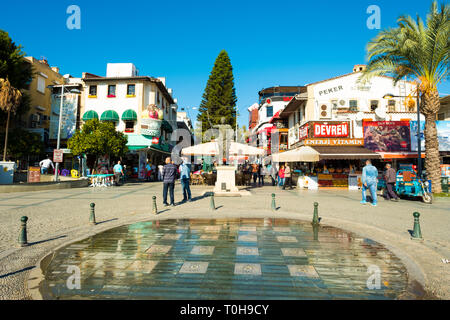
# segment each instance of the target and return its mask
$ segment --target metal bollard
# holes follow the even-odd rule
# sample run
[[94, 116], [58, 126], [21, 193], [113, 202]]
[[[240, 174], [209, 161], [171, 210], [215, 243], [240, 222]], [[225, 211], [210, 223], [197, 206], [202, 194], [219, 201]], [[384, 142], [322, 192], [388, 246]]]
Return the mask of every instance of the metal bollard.
[[21, 247], [23, 247], [28, 246], [27, 237], [27, 231], [26, 226], [28, 218], [27, 216], [22, 216], [21, 219], [21, 227], [18, 241]]
[[156, 215], [158, 213], [157, 211], [156, 196], [154, 196], [152, 197], [153, 201], [153, 204], [152, 213]]
[[421, 228], [420, 229], [420, 224], [419, 220], [420, 214], [419, 212], [415, 212], [413, 213], [414, 219], [414, 224], [412, 236], [412, 239], [422, 239]]
[[313, 239], [316, 241], [318, 241], [319, 228], [319, 224], [312, 224], [313, 230]]
[[318, 209], [318, 203], [316, 202], [314, 202], [314, 210], [312, 224], [315, 225], [319, 224]]
[[91, 203], [90, 206], [90, 216], [89, 221], [92, 225], [96, 225], [95, 210], [95, 203]]
[[275, 195], [276, 194], [272, 193], [272, 198], [271, 209], [274, 211], [276, 211], [276, 208]]
[[214, 192], [211, 193], [210, 202], [210, 210], [216, 210], [214, 199]]

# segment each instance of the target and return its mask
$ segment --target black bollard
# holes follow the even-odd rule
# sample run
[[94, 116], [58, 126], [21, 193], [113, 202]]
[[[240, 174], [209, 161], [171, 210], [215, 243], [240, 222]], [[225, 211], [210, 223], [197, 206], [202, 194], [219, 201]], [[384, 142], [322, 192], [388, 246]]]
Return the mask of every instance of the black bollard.
[[27, 231], [26, 227], [28, 218], [27, 216], [22, 216], [21, 219], [21, 227], [18, 241], [21, 247], [23, 247], [28, 246], [27, 237]]
[[211, 192], [210, 201], [210, 210], [214, 211], [215, 210], [216, 210], [214, 198], [214, 192]]
[[95, 203], [91, 203], [90, 206], [90, 216], [89, 221], [92, 225], [96, 225], [95, 210]]
[[153, 201], [153, 204], [152, 213], [156, 215], [158, 213], [157, 211], [156, 196], [154, 196], [152, 197]]
[[422, 238], [421, 230], [420, 225], [419, 219], [420, 215], [420, 213], [419, 212], [415, 212], [413, 213], [414, 219], [414, 224], [412, 236], [412, 239], [417, 239], [421, 240]]
[[318, 203], [316, 202], [314, 202], [314, 210], [312, 224], [315, 225], [319, 224], [318, 209]]

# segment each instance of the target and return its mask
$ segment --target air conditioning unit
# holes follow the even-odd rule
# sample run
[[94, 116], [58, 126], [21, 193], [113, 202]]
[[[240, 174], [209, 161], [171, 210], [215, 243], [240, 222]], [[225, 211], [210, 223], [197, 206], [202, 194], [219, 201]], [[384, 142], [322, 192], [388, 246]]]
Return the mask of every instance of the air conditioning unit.
[[331, 105], [327, 103], [319, 103], [319, 118], [322, 119], [330, 119], [332, 118], [331, 109]]
[[344, 100], [342, 99], [338, 101], [338, 108], [349, 108], [349, 106], [346, 100]]
[[39, 115], [37, 114], [32, 114], [31, 117], [31, 121], [35, 122], [39, 122]]

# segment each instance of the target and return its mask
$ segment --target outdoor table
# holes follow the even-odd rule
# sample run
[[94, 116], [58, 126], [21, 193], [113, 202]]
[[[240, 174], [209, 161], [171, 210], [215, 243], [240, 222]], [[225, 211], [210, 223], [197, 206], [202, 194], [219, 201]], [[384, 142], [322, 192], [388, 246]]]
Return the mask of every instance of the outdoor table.
[[89, 186], [94, 187], [106, 187], [111, 186], [110, 180], [108, 178], [112, 176], [114, 176], [114, 174], [96, 174], [92, 175], [89, 175], [86, 177], [93, 178], [93, 183]]

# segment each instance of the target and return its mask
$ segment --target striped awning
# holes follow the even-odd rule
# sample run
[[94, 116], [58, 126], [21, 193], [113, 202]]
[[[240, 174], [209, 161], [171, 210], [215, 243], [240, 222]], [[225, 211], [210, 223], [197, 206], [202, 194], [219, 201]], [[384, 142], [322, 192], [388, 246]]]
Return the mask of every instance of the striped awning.
[[130, 109], [129, 109], [125, 111], [124, 111], [122, 115], [122, 120], [125, 121], [137, 121], [137, 114], [134, 110]]
[[116, 111], [112, 110], [108, 110], [104, 112], [103, 112], [100, 119], [102, 121], [111, 121], [118, 122], [119, 120], [119, 116]]
[[86, 121], [94, 119], [99, 119], [98, 113], [93, 110], [90, 110], [85, 112], [82, 118], [83, 121]]

